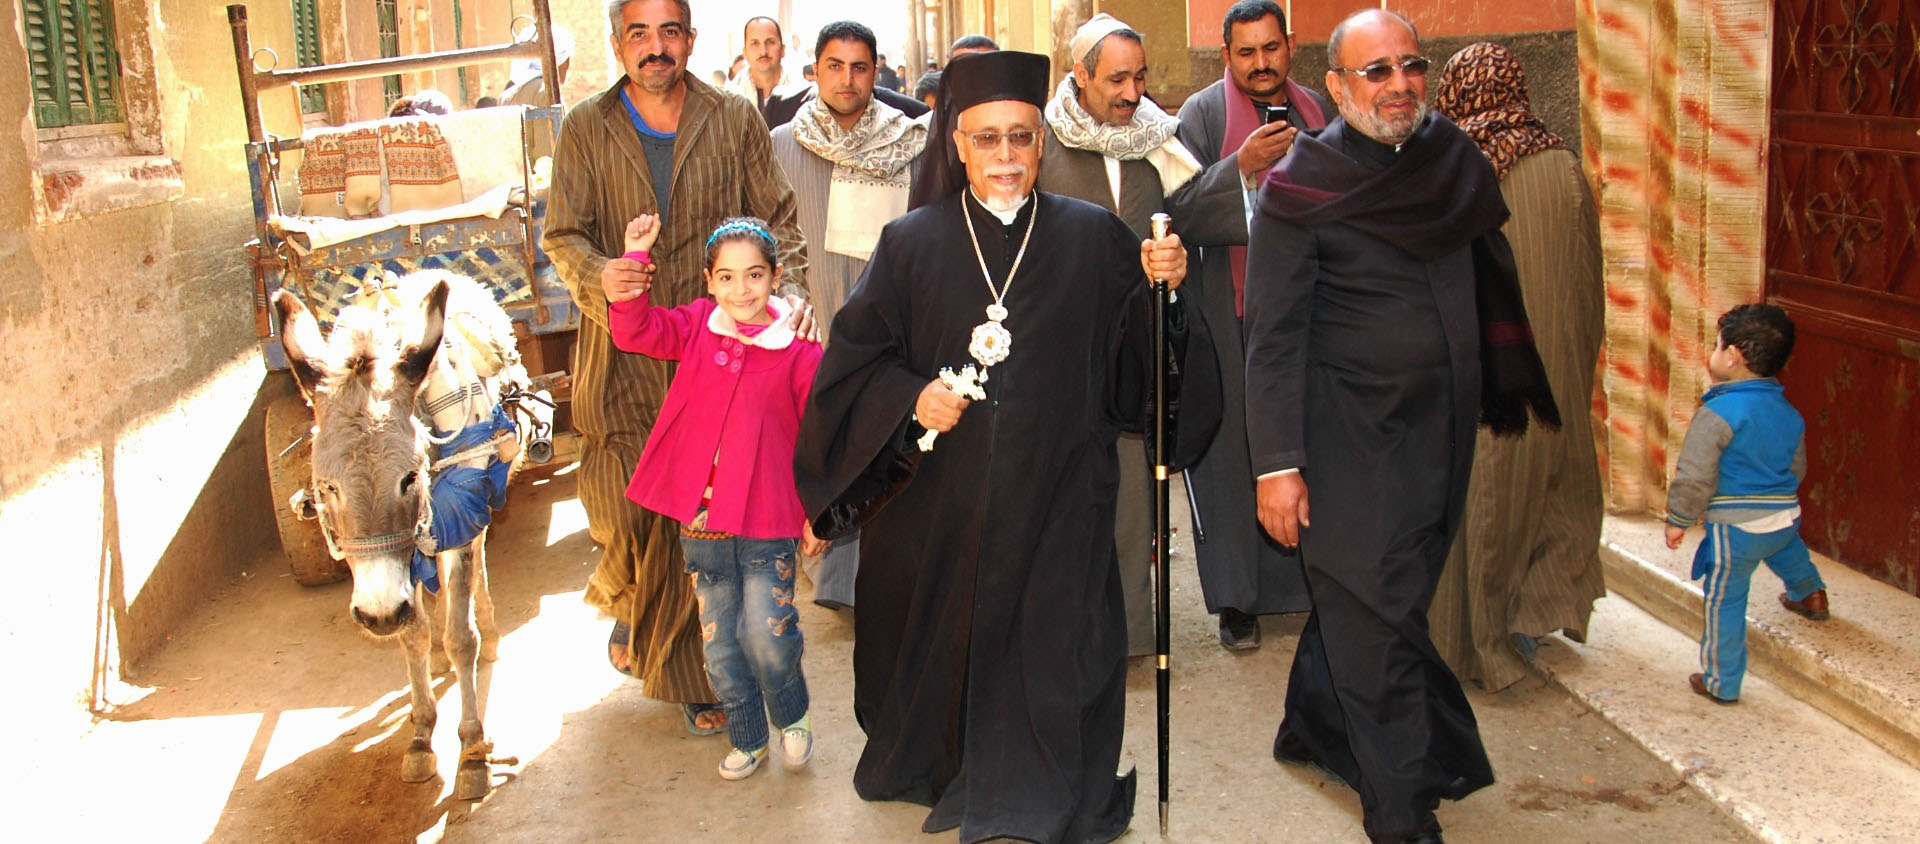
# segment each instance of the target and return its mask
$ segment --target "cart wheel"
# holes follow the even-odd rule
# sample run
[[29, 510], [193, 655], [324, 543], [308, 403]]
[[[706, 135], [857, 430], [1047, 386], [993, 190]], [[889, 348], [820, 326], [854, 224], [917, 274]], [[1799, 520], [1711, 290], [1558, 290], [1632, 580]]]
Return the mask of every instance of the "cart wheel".
[[307, 442], [288, 448], [307, 434], [313, 425], [312, 413], [298, 392], [272, 398], [265, 411], [266, 454], [273, 507], [282, 549], [293, 577], [302, 585], [315, 586], [333, 583], [347, 578], [350, 572], [343, 562], [333, 559], [316, 521], [298, 519], [288, 503], [289, 497], [311, 482], [311, 446]]

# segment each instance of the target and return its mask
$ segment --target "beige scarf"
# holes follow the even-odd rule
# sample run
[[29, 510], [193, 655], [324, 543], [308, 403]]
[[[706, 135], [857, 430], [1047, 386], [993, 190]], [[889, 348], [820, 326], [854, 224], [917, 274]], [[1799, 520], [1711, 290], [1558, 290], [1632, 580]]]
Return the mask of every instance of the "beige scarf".
[[851, 129], [841, 129], [828, 105], [817, 97], [790, 122], [795, 140], [804, 148], [834, 165], [827, 203], [827, 229], [823, 241], [827, 251], [868, 261], [885, 224], [907, 212], [912, 162], [926, 145], [927, 122], [910, 119], [901, 111], [875, 98]]
[[1123, 161], [1145, 160], [1154, 166], [1160, 177], [1164, 195], [1170, 194], [1201, 171], [1201, 165], [1176, 137], [1179, 121], [1150, 100], [1142, 99], [1129, 125], [1115, 126], [1097, 121], [1079, 104], [1073, 75], [1069, 74], [1063, 80], [1044, 111], [1050, 128], [1065, 146], [1095, 152], [1105, 157]]

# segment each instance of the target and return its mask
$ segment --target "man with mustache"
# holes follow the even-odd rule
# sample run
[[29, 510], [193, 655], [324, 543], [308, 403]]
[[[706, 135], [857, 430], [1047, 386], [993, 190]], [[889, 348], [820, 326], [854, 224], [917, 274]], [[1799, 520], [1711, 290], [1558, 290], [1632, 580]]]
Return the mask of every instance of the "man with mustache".
[[1222, 23], [1224, 78], [1191, 96], [1180, 108], [1178, 137], [1205, 167], [1189, 189], [1175, 194], [1172, 213], [1187, 244], [1201, 247], [1199, 272], [1191, 289], [1210, 324], [1226, 391], [1222, 428], [1213, 445], [1187, 475], [1207, 541], [1194, 547], [1206, 607], [1219, 616], [1219, 642], [1230, 651], [1257, 648], [1260, 642], [1259, 614], [1306, 611], [1309, 602], [1298, 556], [1286, 552], [1263, 531], [1256, 517], [1254, 477], [1248, 455], [1244, 417], [1244, 345], [1240, 329], [1250, 213], [1257, 203], [1257, 190], [1266, 173], [1291, 148], [1298, 133], [1322, 128], [1334, 110], [1320, 96], [1288, 78], [1293, 50], [1283, 10], [1271, 0], [1241, 0], [1228, 10]]
[[[652, 301], [671, 308], [703, 296], [704, 241], [728, 217], [756, 216], [772, 224], [785, 272], [781, 291], [799, 303], [807, 267], [792, 188], [773, 158], [766, 129], [751, 103], [709, 87], [685, 69], [696, 35], [686, 0], [617, 0], [608, 4], [611, 46], [626, 74], [608, 88], [570, 109], [558, 136], [544, 245], [584, 316], [574, 351], [572, 414], [582, 438], [579, 491], [601, 559], [587, 586], [586, 600], [616, 619], [607, 652], [616, 669], [642, 680], [645, 696], [686, 705], [686, 726], [702, 735], [720, 731], [725, 722], [704, 670], [697, 610], [681, 557], [675, 523], [630, 504], [624, 493], [663, 399], [672, 370], [665, 362], [615, 350], [608, 326], [608, 295], [651, 287]], [[646, 262], [622, 255], [627, 223], [644, 214], [659, 214], [661, 230]]]
[[[1151, 215], [1169, 210], [1168, 195], [1183, 187], [1200, 170], [1196, 158], [1175, 138], [1178, 122], [1145, 97], [1148, 69], [1142, 35], [1104, 12], [1082, 24], [1069, 44], [1075, 65], [1046, 106], [1045, 153], [1040, 160], [1038, 184], [1043, 190], [1087, 201], [1117, 214], [1139, 238], [1151, 235]], [[1136, 656], [1152, 653], [1155, 647], [1151, 520], [1153, 484], [1143, 438], [1124, 434], [1119, 443], [1121, 473], [1115, 536], [1128, 621], [1128, 652]], [[1240, 193], [1238, 186], [1226, 185], [1217, 189], [1219, 201]], [[1176, 216], [1174, 224], [1177, 231], [1184, 223]]]
[[[1125, 710], [1126, 622], [1112, 540], [1118, 432], [1147, 424], [1153, 337], [1149, 276], [1180, 285], [1187, 259], [1177, 236], [1143, 241], [1116, 216], [1090, 203], [1033, 189], [1042, 159], [1048, 58], [1026, 52], [996, 51], [954, 59], [944, 71], [937, 115], [915, 173], [911, 212], [885, 226], [862, 278], [836, 315], [795, 454], [796, 484], [818, 536], [861, 528], [860, 609], [855, 619], [855, 715], [868, 736], [853, 781], [863, 799], [910, 801], [931, 807], [923, 831], [958, 829], [962, 844], [1004, 838], [1049, 844], [1107, 842], [1124, 833], [1132, 816], [1134, 776], [1117, 777]], [[1168, 463], [1192, 459], [1217, 423], [1218, 382], [1203, 326], [1179, 302], [1170, 306], [1169, 352], [1182, 366]]]
[[1299, 548], [1313, 607], [1295, 654], [1273, 753], [1280, 761], [1324, 766], [1354, 788], [1361, 798], [1364, 830], [1374, 842], [1440, 842], [1435, 809], [1442, 798], [1458, 800], [1492, 782], [1492, 772], [1462, 687], [1429, 640], [1426, 613], [1463, 511], [1478, 419], [1502, 434], [1525, 430], [1530, 410], [1548, 425], [1559, 421], [1540, 360], [1533, 348], [1508, 245], [1498, 229], [1508, 215], [1495, 174], [1470, 138], [1424, 102], [1427, 61], [1411, 23], [1378, 9], [1355, 13], [1333, 30], [1326, 81], [1341, 114], [1319, 133], [1302, 134], [1265, 180], [1250, 237], [1245, 293], [1247, 431], [1261, 524], [1280, 544]]
[[[799, 196], [799, 223], [807, 244], [809, 286], [818, 321], [830, 325], [837, 308], [860, 278], [884, 225], [907, 211], [912, 163], [926, 144], [927, 125], [876, 98], [876, 38], [869, 28], [852, 20], [829, 23], [818, 32], [815, 52], [820, 92], [792, 120], [772, 131], [773, 153]], [[857, 534], [836, 541], [823, 558], [807, 558], [802, 562], [815, 586], [814, 602], [834, 608], [854, 606], [858, 552]]]

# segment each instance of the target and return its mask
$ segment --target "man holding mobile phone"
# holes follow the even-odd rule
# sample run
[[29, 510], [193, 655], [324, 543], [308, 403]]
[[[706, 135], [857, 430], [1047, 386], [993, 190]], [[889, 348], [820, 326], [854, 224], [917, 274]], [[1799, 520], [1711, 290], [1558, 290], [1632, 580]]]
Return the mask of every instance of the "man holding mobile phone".
[[1310, 606], [1298, 555], [1288, 554], [1263, 532], [1256, 518], [1255, 485], [1247, 445], [1243, 406], [1244, 351], [1239, 326], [1252, 191], [1257, 191], [1267, 171], [1290, 150], [1299, 132], [1318, 130], [1334, 111], [1319, 95], [1288, 79], [1293, 49], [1282, 10], [1271, 0], [1242, 0], [1228, 10], [1223, 25], [1224, 78], [1188, 99], [1179, 113], [1179, 139], [1203, 163], [1204, 171], [1170, 199], [1185, 242], [1200, 247], [1200, 271], [1194, 281], [1206, 320], [1210, 323], [1224, 384], [1225, 412], [1221, 430], [1206, 455], [1189, 471], [1193, 500], [1207, 540], [1195, 547], [1204, 598], [1209, 611], [1219, 615], [1219, 640], [1229, 650], [1255, 649], [1261, 641], [1257, 615], [1308, 610]]

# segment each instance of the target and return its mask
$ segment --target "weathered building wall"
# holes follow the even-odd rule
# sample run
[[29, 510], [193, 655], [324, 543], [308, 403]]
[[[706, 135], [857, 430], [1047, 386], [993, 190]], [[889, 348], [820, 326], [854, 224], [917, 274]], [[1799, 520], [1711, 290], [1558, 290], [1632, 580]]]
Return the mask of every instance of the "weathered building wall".
[[[0, 617], [0, 653], [16, 703], [73, 716], [101, 691], [97, 681], [125, 667], [137, 682], [137, 661], [162, 640], [181, 614], [276, 543], [266, 488], [260, 410], [264, 392], [279, 388], [258, 360], [244, 243], [252, 229], [241, 144], [245, 136], [225, 13], [220, 4], [167, 0], [113, 3], [126, 82], [128, 130], [120, 135], [46, 142], [33, 123], [26, 85], [0, 85], [0, 124], [13, 127], [0, 142], [0, 369], [0, 519], [8, 602]], [[0, 73], [21, 80], [28, 76], [20, 2], [0, 0]], [[292, 55], [288, 5], [259, 3], [253, 11], [255, 41]], [[288, 135], [300, 129], [292, 96], [268, 101], [264, 114], [271, 129]]]

